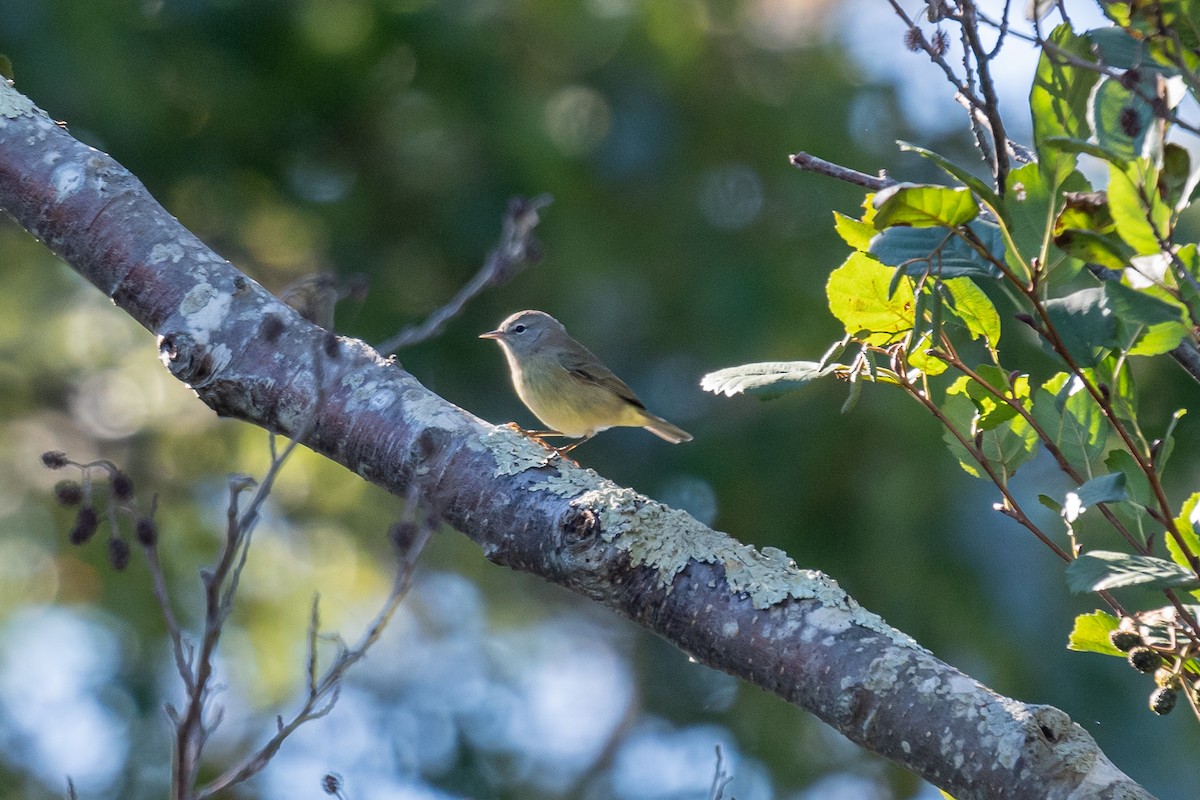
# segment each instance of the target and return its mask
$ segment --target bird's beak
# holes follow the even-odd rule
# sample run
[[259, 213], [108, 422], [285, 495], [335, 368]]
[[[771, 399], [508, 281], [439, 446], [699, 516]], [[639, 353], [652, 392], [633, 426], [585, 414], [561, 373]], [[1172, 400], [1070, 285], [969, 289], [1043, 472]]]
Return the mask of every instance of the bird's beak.
[[494, 330], [479, 335], [479, 338], [484, 339], [501, 339], [503, 336], [503, 332], [500, 330]]

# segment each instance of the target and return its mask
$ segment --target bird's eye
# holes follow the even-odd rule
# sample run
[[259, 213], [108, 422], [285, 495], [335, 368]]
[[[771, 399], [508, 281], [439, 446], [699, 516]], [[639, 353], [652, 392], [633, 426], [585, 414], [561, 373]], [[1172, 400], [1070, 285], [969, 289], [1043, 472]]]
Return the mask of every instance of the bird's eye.
[[512, 327], [512, 331], [518, 334], [522, 333], [526, 330], [526, 326], [523, 324], [518, 324]]

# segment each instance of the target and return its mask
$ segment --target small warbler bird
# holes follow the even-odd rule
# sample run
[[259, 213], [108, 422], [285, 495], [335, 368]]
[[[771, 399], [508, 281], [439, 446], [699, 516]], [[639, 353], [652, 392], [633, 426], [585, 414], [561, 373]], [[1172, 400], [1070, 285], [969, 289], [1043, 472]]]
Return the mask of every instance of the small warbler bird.
[[531, 412], [553, 430], [529, 432], [534, 436], [559, 435], [580, 440], [553, 450], [562, 455], [606, 429], [619, 426], [642, 427], [671, 443], [689, 442], [693, 437], [673, 424], [649, 412], [630, 388], [585, 347], [570, 336], [563, 325], [551, 316], [541, 311], [527, 310], [510, 315], [496, 330], [479, 335], [498, 342], [505, 353], [516, 393]]

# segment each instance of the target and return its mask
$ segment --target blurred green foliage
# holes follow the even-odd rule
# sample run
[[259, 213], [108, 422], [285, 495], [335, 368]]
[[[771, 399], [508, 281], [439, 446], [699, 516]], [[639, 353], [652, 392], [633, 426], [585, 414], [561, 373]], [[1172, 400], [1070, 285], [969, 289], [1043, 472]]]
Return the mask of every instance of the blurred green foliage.
[[[857, 24], [822, 3], [460, 0], [133, 1], [0, 0], [0, 51], [11, 59], [17, 87], [77, 135], [121, 160], [189, 229], [273, 291], [316, 269], [370, 275], [368, 299], [339, 307], [338, 330], [375, 343], [444, 302], [476, 269], [496, 237], [507, 197], [552, 193], [540, 230], [545, 260], [480, 298], [439, 339], [398, 354], [405, 367], [442, 396], [494, 422], [534, 423], [511, 392], [502, 358], [475, 336], [519, 308], [540, 308], [558, 317], [657, 410], [697, 436], [675, 448], [637, 430], [612, 430], [575, 453], [587, 467], [692, 512], [747, 542], [785, 548], [801, 565], [827, 570], [861, 601], [950, 662], [1008, 695], [1063, 707], [1092, 732], [1121, 767], [1156, 792], [1175, 796], [1197, 780], [1195, 731], [1183, 714], [1159, 721], [1143, 711], [1142, 687], [1119, 664], [1063, 650], [1073, 613], [1088, 610], [1068, 595], [1059, 568], [1030, 536], [991, 511], [992, 495], [958, 471], [933, 420], [892, 394], [867, 392], [849, 417], [837, 384], [771, 403], [705, 397], [696, 384], [704, 372], [749, 360], [816, 358], [841, 329], [825, 308], [825, 277], [845, 257], [830, 211], [857, 216], [860, 190], [790, 169], [785, 155], [800, 148], [860, 169], [919, 179], [934, 175], [922, 159], [879, 154], [852, 109], [865, 99], [885, 131], [970, 161], [966, 131], [944, 142], [907, 129], [891, 87], [870, 84], [838, 43], [839, 27]], [[104, 701], [128, 722], [117, 783], [90, 788], [84, 796], [158, 796], [167, 766], [165, 644], [143, 565], [114, 575], [100, 547], [69, 547], [70, 512], [55, 509], [40, 451], [115, 459], [132, 474], [142, 498], [158, 493], [166, 566], [184, 620], [196, 620], [196, 570], [210, 558], [221, 526], [226, 473], [260, 474], [268, 459], [262, 431], [216, 418], [158, 365], [153, 341], [19, 228], [0, 225], [0, 446], [0, 619], [8, 633], [47, 603], [75, 610], [117, 632], [116, 684]], [[390, 556], [383, 536], [400, 503], [332, 464], [305, 453], [286, 468], [256, 541], [234, 630], [225, 641], [231, 707], [242, 706], [214, 761], [248, 747], [301, 682], [304, 624], [314, 590], [323, 593], [326, 627], [352, 638], [386, 592]], [[689, 663], [683, 654], [537, 580], [494, 568], [463, 537], [438, 535], [421, 568], [461, 574], [482, 592], [484, 626], [498, 636], [521, 636], [535, 621], [588, 620], [582, 631], [613, 639], [636, 673], [631, 720], [727, 727], [744, 757], [762, 765], [774, 794], [743, 785], [738, 798], [787, 796], [845, 774], [881, 797], [932, 796], [904, 771], [861, 754], [797, 709]], [[585, 796], [584, 788], [518, 780], [469, 751], [428, 780], [456, 794], [496, 796]], [[60, 797], [68, 764], [36, 765], [36, 752], [13, 748], [0, 761], [0, 778], [14, 797]], [[373, 692], [388, 695], [388, 672], [416, 622], [374, 664]], [[1147, 374], [1146, 397], [1195, 391], [1175, 376]], [[340, 768], [317, 759], [296, 785], [315, 798], [320, 770]], [[1035, 461], [1018, 480], [1040, 492], [1053, 477]], [[0, 742], [18, 736], [11, 709], [0, 705]], [[279, 785], [263, 780], [245, 796], [279, 796]], [[356, 716], [349, 700], [329, 724]], [[428, 595], [413, 619], [433, 619]], [[1181, 427], [1179, 447], [1196, 443]]]

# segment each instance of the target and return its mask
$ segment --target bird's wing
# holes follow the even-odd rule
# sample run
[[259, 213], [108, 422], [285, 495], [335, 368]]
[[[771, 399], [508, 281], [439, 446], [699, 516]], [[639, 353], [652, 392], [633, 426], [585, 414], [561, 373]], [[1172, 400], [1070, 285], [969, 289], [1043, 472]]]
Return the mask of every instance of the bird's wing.
[[585, 350], [585, 354], [575, 354], [564, 352], [559, 355], [559, 362], [573, 377], [582, 382], [595, 385], [609, 390], [636, 407], [644, 410], [645, 406], [635, 394], [633, 390], [589, 352]]

